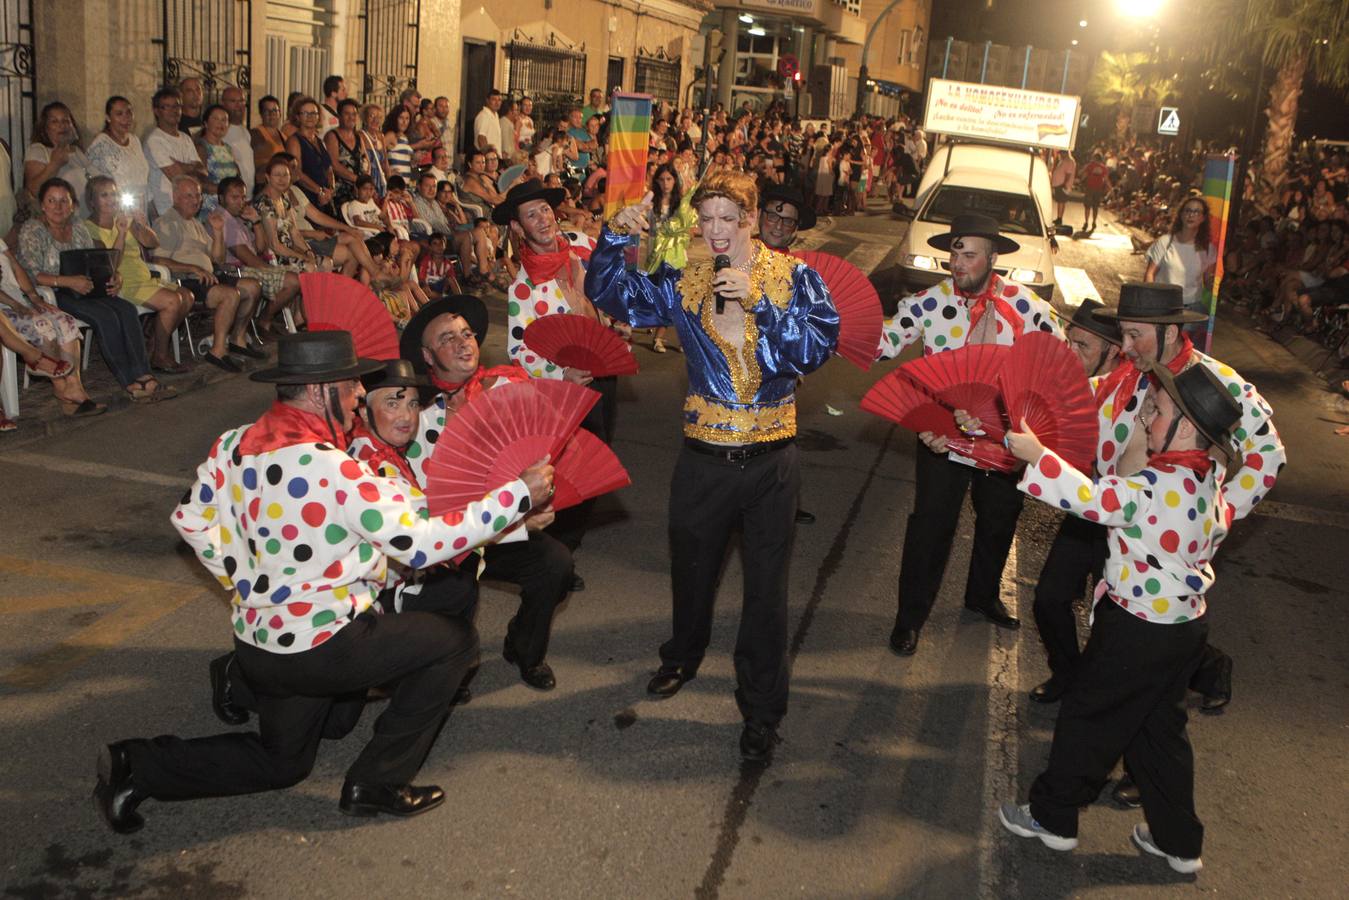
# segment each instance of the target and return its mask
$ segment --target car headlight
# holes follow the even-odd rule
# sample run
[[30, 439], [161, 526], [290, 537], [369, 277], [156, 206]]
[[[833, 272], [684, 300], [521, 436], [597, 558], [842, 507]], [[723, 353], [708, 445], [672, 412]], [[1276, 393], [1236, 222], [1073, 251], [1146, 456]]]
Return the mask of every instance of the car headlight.
[[914, 268], [928, 270], [935, 270], [937, 266], [936, 260], [930, 256], [918, 254], [906, 254], [904, 258], [904, 264]]
[[1041, 281], [1041, 273], [1037, 271], [1024, 268], [1016, 268], [1010, 274], [1010, 278], [1015, 281], [1022, 283], [1037, 283]]

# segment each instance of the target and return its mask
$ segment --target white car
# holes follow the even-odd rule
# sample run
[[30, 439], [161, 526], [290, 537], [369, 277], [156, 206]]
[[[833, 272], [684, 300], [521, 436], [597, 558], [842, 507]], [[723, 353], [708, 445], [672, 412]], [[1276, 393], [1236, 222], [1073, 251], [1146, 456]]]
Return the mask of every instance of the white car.
[[986, 214], [1000, 223], [1000, 233], [1021, 245], [1016, 253], [999, 255], [994, 269], [1005, 278], [1022, 283], [1047, 300], [1052, 300], [1055, 284], [1054, 261], [1056, 234], [1072, 234], [1069, 226], [1053, 226], [1050, 174], [1042, 158], [1032, 150], [973, 143], [946, 143], [938, 147], [922, 177], [914, 203], [913, 219], [900, 247], [901, 278], [906, 293], [915, 293], [949, 276], [949, 256], [926, 243], [930, 237], [948, 232], [951, 219], [963, 213]]

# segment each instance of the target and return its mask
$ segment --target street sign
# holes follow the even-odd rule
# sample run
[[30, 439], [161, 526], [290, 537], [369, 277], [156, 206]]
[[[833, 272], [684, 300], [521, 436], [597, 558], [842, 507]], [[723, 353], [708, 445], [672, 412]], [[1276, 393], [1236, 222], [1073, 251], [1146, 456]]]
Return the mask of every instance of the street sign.
[[779, 57], [777, 69], [780, 77], [790, 80], [799, 72], [799, 64], [797, 58], [792, 54], [784, 54]]
[[1159, 114], [1157, 133], [1163, 135], [1177, 135], [1180, 128], [1180, 117], [1178, 108], [1172, 107], [1160, 107]]

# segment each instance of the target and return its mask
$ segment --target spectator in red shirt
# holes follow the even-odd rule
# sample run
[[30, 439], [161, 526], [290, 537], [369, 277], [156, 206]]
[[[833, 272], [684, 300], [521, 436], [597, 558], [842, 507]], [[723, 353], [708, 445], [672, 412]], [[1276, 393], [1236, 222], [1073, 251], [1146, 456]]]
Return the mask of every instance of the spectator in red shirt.
[[1093, 231], [1096, 226], [1099, 208], [1109, 188], [1109, 170], [1103, 161], [1101, 151], [1095, 151], [1092, 156], [1091, 160], [1084, 168], [1082, 173], [1084, 188], [1084, 231]]

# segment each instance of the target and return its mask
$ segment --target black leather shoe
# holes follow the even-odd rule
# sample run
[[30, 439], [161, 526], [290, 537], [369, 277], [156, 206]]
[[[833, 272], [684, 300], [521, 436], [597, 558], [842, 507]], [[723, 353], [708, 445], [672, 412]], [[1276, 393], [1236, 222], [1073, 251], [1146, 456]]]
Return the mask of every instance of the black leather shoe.
[[248, 711], [234, 703], [230, 681], [230, 670], [235, 660], [235, 654], [231, 652], [212, 660], [209, 665], [209, 672], [211, 688], [211, 702], [214, 713], [225, 725], [235, 726], [245, 724], [250, 718]]
[[897, 654], [904, 656], [911, 656], [915, 654], [918, 645], [919, 633], [917, 629], [904, 629], [896, 625], [890, 637], [890, 648]]
[[686, 678], [681, 669], [661, 667], [646, 685], [648, 694], [659, 697], [666, 698], [675, 695], [690, 678]]
[[1111, 795], [1114, 801], [1125, 808], [1135, 809], [1141, 807], [1141, 795], [1135, 782], [1126, 772], [1115, 785]]
[[1020, 622], [1016, 617], [1012, 616], [1000, 599], [996, 599], [989, 607], [977, 607], [966, 604], [965, 608], [970, 611], [982, 616], [995, 625], [1010, 630], [1016, 630], [1020, 628]]
[[557, 685], [554, 674], [549, 666], [543, 662], [528, 667], [518, 663], [518, 658], [510, 644], [506, 643], [503, 648], [503, 658], [509, 663], [518, 664], [522, 680], [529, 686], [541, 691], [550, 691]]
[[583, 592], [586, 588], [586, 583], [583, 577], [578, 573], [574, 572], [568, 589], [569, 593]]
[[471, 690], [467, 684], [461, 684], [454, 695], [451, 702], [451, 706], [467, 705], [471, 701], [472, 697]]
[[1233, 663], [1230, 657], [1224, 656], [1220, 663], [1218, 678], [1218, 683], [1213, 693], [1204, 695], [1200, 708], [1200, 712], [1212, 715], [1220, 713], [1231, 700]]
[[1066, 692], [1068, 685], [1067, 680], [1055, 675], [1031, 690], [1030, 695], [1031, 700], [1038, 703], [1048, 704], [1059, 701]]
[[144, 818], [136, 812], [136, 808], [147, 797], [135, 785], [130, 768], [125, 741], [104, 746], [100, 749], [97, 762], [97, 781], [93, 793], [93, 798], [96, 808], [108, 826], [117, 834], [131, 834], [144, 827]]
[[266, 359], [267, 355], [263, 352], [251, 347], [230, 343], [226, 345], [228, 353], [251, 359], [258, 360]]
[[771, 763], [774, 745], [780, 740], [774, 729], [752, 723], [746, 723], [740, 739], [740, 751], [743, 759], [748, 762], [767, 764]]
[[809, 525], [816, 523], [816, 517], [814, 514], [802, 509], [797, 509], [795, 516], [795, 523], [801, 525]]
[[369, 817], [384, 814], [405, 817], [417, 815], [435, 808], [444, 802], [444, 794], [440, 786], [430, 785], [422, 787], [410, 785], [393, 786], [366, 785], [344, 782], [339, 805], [340, 810], [347, 815]]

